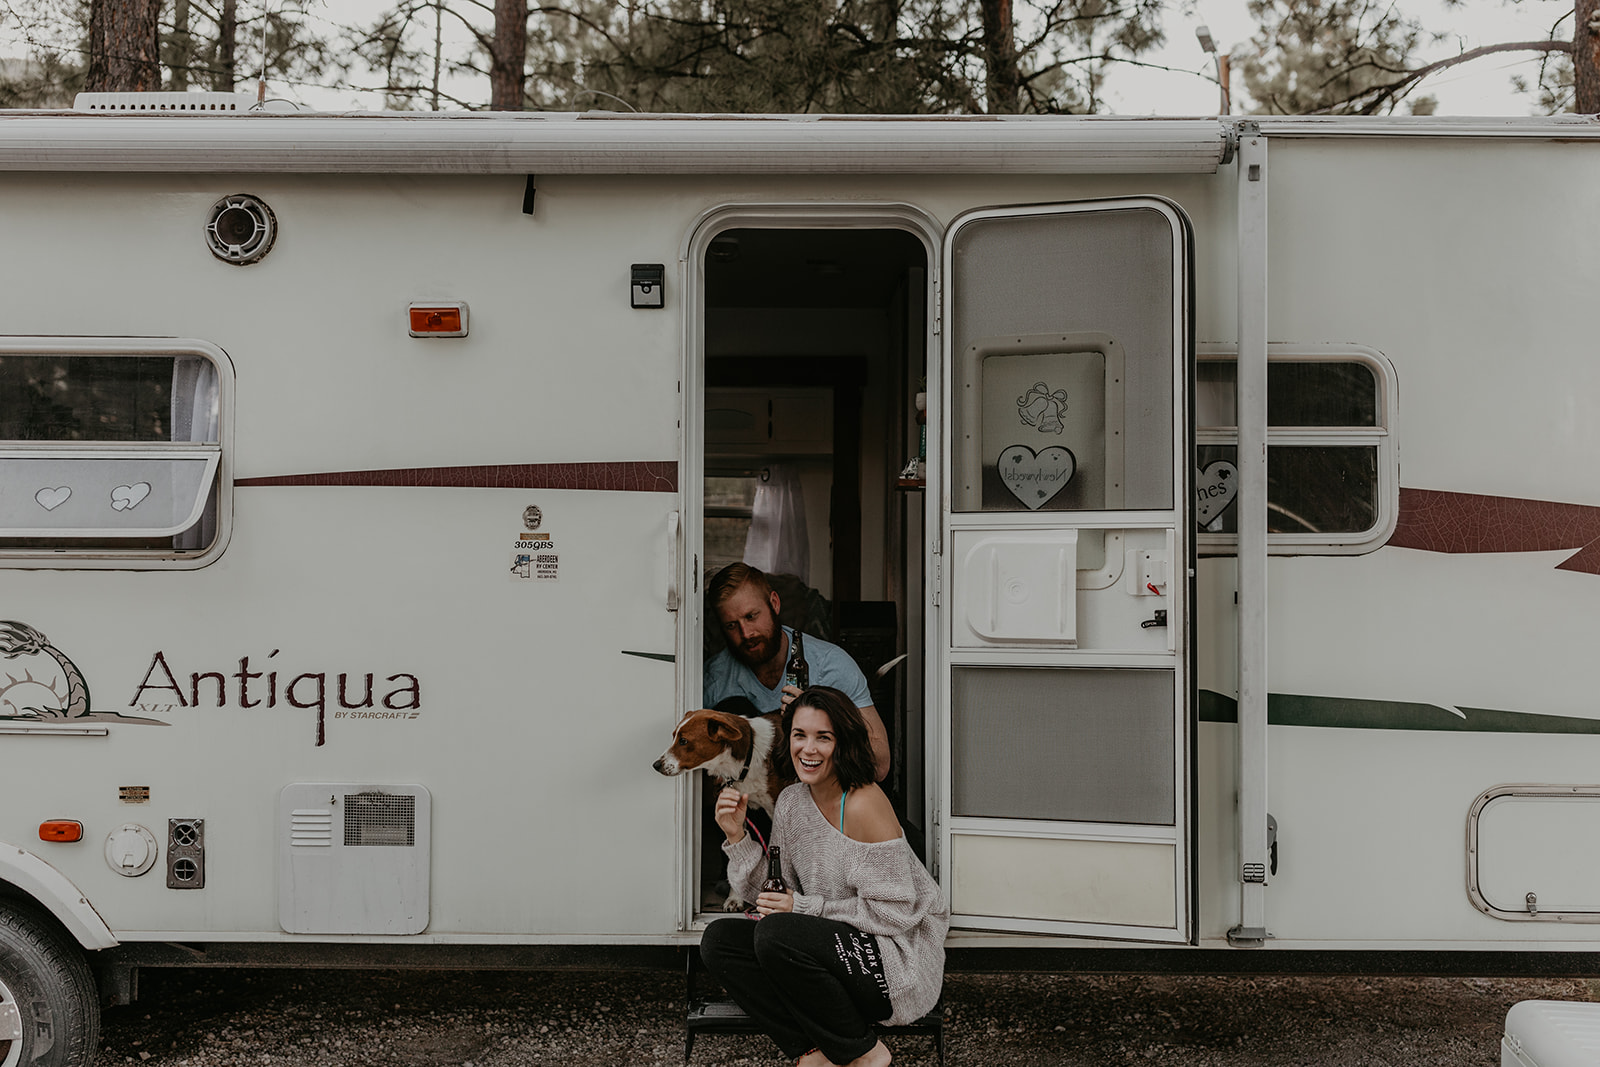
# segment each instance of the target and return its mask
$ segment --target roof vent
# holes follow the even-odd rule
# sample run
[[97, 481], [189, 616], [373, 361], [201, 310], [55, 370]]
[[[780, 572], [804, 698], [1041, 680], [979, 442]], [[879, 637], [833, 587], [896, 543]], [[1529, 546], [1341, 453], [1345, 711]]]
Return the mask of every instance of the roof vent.
[[249, 112], [256, 104], [254, 94], [244, 93], [201, 92], [83, 92], [76, 95], [73, 110], [82, 111], [193, 112]]

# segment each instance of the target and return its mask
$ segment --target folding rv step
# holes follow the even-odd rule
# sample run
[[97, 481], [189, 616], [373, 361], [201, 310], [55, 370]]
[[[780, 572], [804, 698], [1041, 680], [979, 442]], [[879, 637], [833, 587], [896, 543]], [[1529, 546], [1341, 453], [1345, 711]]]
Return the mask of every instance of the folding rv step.
[[[686, 1020], [685, 1063], [689, 1063], [695, 1039], [702, 1034], [758, 1034], [761, 1028], [731, 999], [697, 990], [697, 976], [705, 973], [697, 951], [691, 949], [687, 967], [688, 1005]], [[938, 1061], [942, 1066], [944, 1053], [942, 997], [929, 1012], [919, 1019], [903, 1025], [877, 1027], [878, 1032], [885, 1037], [908, 1036], [930, 1037], [933, 1041]]]

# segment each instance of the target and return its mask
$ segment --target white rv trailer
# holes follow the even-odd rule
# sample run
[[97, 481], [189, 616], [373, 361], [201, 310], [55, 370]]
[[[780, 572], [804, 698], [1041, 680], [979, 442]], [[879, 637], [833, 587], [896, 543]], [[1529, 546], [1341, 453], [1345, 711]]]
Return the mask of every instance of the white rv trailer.
[[896, 754], [887, 787], [955, 911], [951, 950], [1010, 950], [1009, 962], [1301, 967], [1319, 950], [1578, 960], [1600, 948], [1600, 611], [1600, 361], [1594, 358], [1600, 127], [1594, 120], [1197, 120], [173, 113], [122, 101], [123, 110], [1, 114], [0, 613], [0, 1049], [75, 1063], [95, 1018], [87, 965], [122, 999], [134, 967], [166, 963], [511, 963], [693, 945], [715, 905], [700, 859], [700, 783], [650, 771], [683, 709], [700, 706], [705, 576], [793, 513], [774, 548], [817, 627], [870, 665], [908, 656], [873, 684]]

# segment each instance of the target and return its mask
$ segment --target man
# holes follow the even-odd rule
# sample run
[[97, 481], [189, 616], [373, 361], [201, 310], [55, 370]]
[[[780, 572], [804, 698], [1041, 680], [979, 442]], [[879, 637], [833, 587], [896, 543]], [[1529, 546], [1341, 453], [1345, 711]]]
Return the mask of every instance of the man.
[[[795, 686], [782, 686], [793, 631], [779, 624], [780, 599], [761, 570], [736, 562], [722, 569], [709, 583], [708, 596], [728, 647], [706, 661], [703, 672], [703, 701], [710, 708], [732, 697], [745, 697], [763, 712], [787, 706], [800, 691]], [[890, 756], [886, 731], [871, 701], [867, 680], [850, 656], [838, 647], [809, 634], [802, 643], [811, 685], [826, 685], [843, 691], [860, 709], [869, 731], [877, 780], [884, 780], [889, 770]]]

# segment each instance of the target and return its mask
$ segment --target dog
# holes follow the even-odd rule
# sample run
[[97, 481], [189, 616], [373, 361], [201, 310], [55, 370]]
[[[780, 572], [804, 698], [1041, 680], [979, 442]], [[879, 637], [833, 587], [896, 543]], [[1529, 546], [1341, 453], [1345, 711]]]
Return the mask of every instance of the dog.
[[[777, 795], [796, 779], [779, 774], [774, 758], [779, 751], [782, 711], [752, 717], [717, 709], [702, 709], [687, 713], [674, 729], [672, 744], [651, 766], [664, 776], [675, 776], [699, 769], [746, 795], [750, 806], [774, 814]], [[746, 906], [737, 894], [731, 894], [723, 904], [725, 911], [738, 912]], [[707, 868], [705, 875], [709, 882], [715, 868]], [[707, 865], [714, 852], [707, 849]]]
[[688, 713], [675, 727], [672, 744], [651, 766], [661, 775], [674, 776], [700, 769], [747, 796], [750, 805], [773, 814], [778, 793], [796, 779], [780, 777], [774, 758], [779, 749], [776, 740], [781, 726], [782, 712], [774, 712], [753, 718], [715, 709], [701, 709]]

